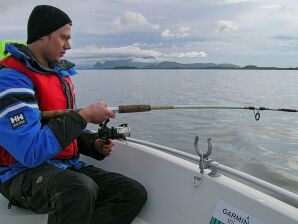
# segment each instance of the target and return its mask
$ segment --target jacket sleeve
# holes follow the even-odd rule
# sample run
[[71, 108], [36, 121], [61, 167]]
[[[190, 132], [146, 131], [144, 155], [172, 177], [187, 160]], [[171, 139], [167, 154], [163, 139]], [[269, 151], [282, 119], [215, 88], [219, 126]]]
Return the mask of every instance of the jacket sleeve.
[[[42, 126], [40, 120], [40, 111], [38, 107], [38, 103], [35, 95], [34, 86], [31, 80], [26, 76], [14, 70], [5, 68], [0, 70], [0, 145], [6, 150], [20, 163], [27, 167], [35, 167], [54, 157], [59, 152], [64, 149], [65, 145], [73, 141], [81, 132], [86, 126], [84, 119], [77, 114], [67, 114], [64, 118], [51, 121], [46, 125]], [[70, 129], [68, 129], [69, 126], [76, 127], [74, 132], [68, 134]]]
[[78, 143], [78, 145], [79, 153], [93, 158], [97, 160], [102, 160], [106, 157], [101, 153], [100, 153], [96, 150], [95, 149], [95, 145], [94, 145], [96, 138], [97, 140], [98, 133], [93, 133], [89, 131], [85, 130], [85, 131], [81, 133], [77, 139]]

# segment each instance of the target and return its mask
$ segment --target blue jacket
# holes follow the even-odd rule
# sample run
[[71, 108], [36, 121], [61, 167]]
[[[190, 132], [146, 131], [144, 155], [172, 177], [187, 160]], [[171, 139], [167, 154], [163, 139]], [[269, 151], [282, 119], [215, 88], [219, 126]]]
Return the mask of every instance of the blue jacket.
[[[26, 169], [45, 165], [49, 164], [63, 169], [70, 168], [79, 169], [86, 164], [79, 160], [79, 157], [63, 160], [53, 160], [52, 158], [60, 152], [64, 148], [66, 143], [64, 141], [68, 142], [58, 129], [64, 125], [61, 124], [70, 123], [75, 133], [67, 137], [74, 139], [79, 135], [86, 126], [84, 119], [74, 112], [68, 115], [63, 119], [68, 119], [68, 122], [62, 119], [54, 121], [44, 125], [40, 122], [40, 111], [38, 107], [38, 98], [36, 100], [35, 87], [31, 79], [20, 72], [10, 68], [2, 68], [0, 71], [0, 144], [11, 156], [15, 158], [16, 162], [5, 166], [0, 166], [0, 181], [4, 182]], [[70, 68], [64, 68], [60, 66], [56, 66], [52, 69], [44, 67], [38, 63], [30, 53], [27, 47], [11, 43], [5, 46], [6, 51], [23, 62], [26, 66], [32, 70], [45, 75], [50, 72], [56, 72], [62, 80], [67, 76], [77, 74], [72, 65]], [[6, 158], [0, 158], [1, 160]]]

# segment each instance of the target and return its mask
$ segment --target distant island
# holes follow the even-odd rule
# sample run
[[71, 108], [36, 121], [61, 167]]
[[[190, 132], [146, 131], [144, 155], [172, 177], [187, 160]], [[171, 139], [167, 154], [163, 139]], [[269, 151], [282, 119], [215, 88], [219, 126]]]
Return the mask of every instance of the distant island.
[[[98, 61], [94, 66], [88, 69], [231, 69], [254, 70], [298, 70], [298, 67], [281, 68], [279, 67], [261, 67], [253, 65], [249, 65], [241, 67], [237, 65], [231, 64], [226, 64], [204, 63], [191, 63], [187, 64], [179, 63], [175, 62], [165, 61], [158, 63], [152, 63], [138, 62], [131, 59], [124, 59], [122, 60], [107, 60], [103, 62]], [[80, 70], [81, 66], [78, 66]]]

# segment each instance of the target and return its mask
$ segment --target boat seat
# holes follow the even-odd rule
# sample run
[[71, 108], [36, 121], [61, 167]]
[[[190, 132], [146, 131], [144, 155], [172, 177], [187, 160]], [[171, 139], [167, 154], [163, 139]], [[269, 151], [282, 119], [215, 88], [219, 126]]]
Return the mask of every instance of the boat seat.
[[19, 223], [26, 224], [40, 223], [38, 224], [47, 223], [47, 214], [37, 214], [29, 210], [20, 208], [13, 206], [9, 209], [8, 208], [8, 200], [5, 198], [0, 194], [0, 223], [3, 224], [15, 224]]
[[[40, 224], [46, 224], [47, 222], [47, 214], [37, 214], [29, 210], [16, 207], [17, 206], [12, 206], [11, 209], [8, 209], [8, 200], [5, 198], [0, 194], [0, 223], [3, 224], [35, 224], [33, 223]], [[145, 222], [138, 217], [134, 220], [133, 224], [148, 224]]]

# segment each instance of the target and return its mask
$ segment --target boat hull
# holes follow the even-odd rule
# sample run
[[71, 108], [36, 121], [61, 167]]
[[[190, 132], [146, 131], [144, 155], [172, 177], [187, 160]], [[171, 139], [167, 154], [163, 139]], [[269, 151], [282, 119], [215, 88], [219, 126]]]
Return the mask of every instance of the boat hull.
[[[222, 220], [222, 223], [240, 224], [260, 224], [264, 223], [277, 224], [283, 223], [292, 224], [298, 224], [298, 209], [236, 180], [230, 178], [224, 175], [217, 177], [212, 177], [207, 174], [211, 171], [206, 169], [202, 176], [201, 176], [198, 164], [187, 159], [147, 146], [130, 142], [116, 142], [116, 147], [113, 155], [102, 161], [97, 161], [88, 157], [82, 156], [82, 160], [99, 167], [114, 172], [121, 173], [137, 180], [144, 185], [148, 192], [148, 200], [138, 217], [133, 224], [141, 224], [150, 223], [154, 224], [211, 223], [213, 219]], [[47, 219], [47, 215], [36, 215], [32, 212], [14, 207], [8, 211], [7, 206], [7, 202], [3, 197], [0, 201], [0, 224], [13, 223], [31, 224], [34, 223], [46, 223]]]

